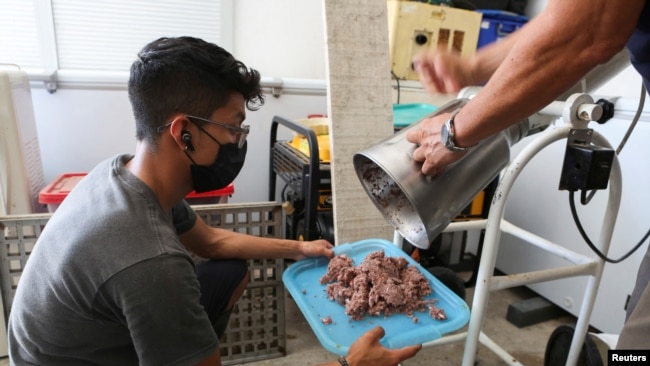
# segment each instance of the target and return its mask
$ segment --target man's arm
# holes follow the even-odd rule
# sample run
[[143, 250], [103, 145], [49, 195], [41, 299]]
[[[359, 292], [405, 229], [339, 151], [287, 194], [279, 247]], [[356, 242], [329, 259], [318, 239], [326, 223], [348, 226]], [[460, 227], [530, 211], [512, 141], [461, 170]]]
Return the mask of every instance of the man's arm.
[[305, 241], [261, 237], [239, 233], [228, 230], [210, 227], [198, 215], [193, 228], [179, 235], [179, 239], [190, 251], [202, 257], [215, 259], [222, 258], [253, 259], [282, 258], [298, 260], [308, 257], [322, 256], [333, 257], [332, 244], [325, 240]]
[[[635, 26], [645, 0], [614, 1], [602, 0], [578, 0], [568, 1], [557, 0], [549, 2], [546, 9], [538, 16], [519, 30], [507, 53], [483, 89], [459, 111], [455, 119], [455, 143], [459, 146], [470, 146], [491, 135], [533, 114], [547, 105], [582, 78], [591, 69], [608, 60], [625, 46]], [[422, 169], [425, 174], [436, 174], [447, 165], [459, 159], [464, 154], [447, 151], [440, 142], [439, 128], [450, 115], [442, 115], [425, 121], [419, 131], [411, 131], [408, 140], [422, 146], [414, 151], [414, 160], [425, 162]], [[499, 59], [493, 54], [492, 61]], [[486, 72], [493, 66], [486, 66]]]
[[568, 1], [556, 0], [549, 2], [544, 12], [534, 19], [530, 27], [523, 27], [510, 51], [485, 87], [458, 115], [456, 121], [457, 143], [461, 146], [469, 146], [529, 116], [554, 101], [557, 96], [580, 80], [586, 73], [596, 66], [607, 61], [625, 46], [635, 26], [645, 0], [632, 0], [623, 2], [604, 0], [578, 0]]
[[519, 32], [515, 32], [501, 41], [492, 43], [479, 49], [473, 57], [466, 58], [456, 51], [448, 51], [445, 47], [431, 48], [416, 56], [413, 61], [416, 66], [419, 78], [425, 90], [432, 94], [454, 94], [458, 92], [464, 87], [482, 85], [488, 80], [499, 66], [519, 37]]

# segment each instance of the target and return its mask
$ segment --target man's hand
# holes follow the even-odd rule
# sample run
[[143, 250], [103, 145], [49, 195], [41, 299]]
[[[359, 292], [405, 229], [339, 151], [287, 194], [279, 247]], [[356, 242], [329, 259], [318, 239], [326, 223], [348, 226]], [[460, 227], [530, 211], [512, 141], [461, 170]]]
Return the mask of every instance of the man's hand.
[[445, 167], [463, 157], [466, 153], [453, 152], [447, 149], [441, 141], [440, 132], [442, 125], [451, 117], [451, 113], [445, 113], [427, 119], [421, 122], [418, 128], [411, 129], [406, 135], [407, 141], [414, 143], [419, 146], [413, 152], [413, 160], [422, 164], [422, 173], [428, 176], [436, 177], [443, 171]]
[[380, 339], [386, 334], [382, 327], [376, 327], [365, 333], [354, 342], [350, 348], [346, 358], [349, 365], [353, 366], [360, 365], [387, 366], [393, 366], [397, 365], [401, 362], [414, 356], [421, 349], [421, 345], [415, 345], [393, 350], [386, 348], [379, 343]]
[[332, 251], [333, 245], [324, 239], [319, 239], [312, 241], [303, 241], [299, 242], [300, 248], [300, 253], [293, 259], [298, 260], [303, 259], [309, 257], [313, 257], [324, 256], [330, 258], [334, 257], [334, 252]]
[[423, 52], [414, 58], [413, 63], [419, 76], [419, 79], [426, 91], [431, 94], [452, 94], [457, 93], [465, 86], [477, 85], [471, 73], [471, 69], [469, 61], [464, 59], [456, 52], [450, 52], [442, 48], [433, 48]]

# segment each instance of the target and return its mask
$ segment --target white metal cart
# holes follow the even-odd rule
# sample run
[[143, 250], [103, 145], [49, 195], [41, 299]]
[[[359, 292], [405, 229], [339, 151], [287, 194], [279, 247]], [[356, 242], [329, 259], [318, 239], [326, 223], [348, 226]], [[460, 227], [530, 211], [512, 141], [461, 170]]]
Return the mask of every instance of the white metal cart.
[[[610, 143], [600, 133], [587, 129], [589, 121], [599, 119], [591, 114], [595, 111], [593, 101], [587, 94], [576, 94], [564, 102], [554, 102], [539, 113], [563, 117], [564, 123], [558, 126], [551, 126], [543, 132], [514, 158], [502, 172], [500, 181], [495, 193], [487, 219], [463, 222], [451, 222], [443, 232], [449, 232], [485, 229], [485, 234], [468, 328], [466, 332], [449, 335], [423, 345], [428, 346], [465, 342], [463, 361], [464, 366], [474, 365], [479, 343], [484, 345], [509, 365], [522, 365], [517, 360], [482, 331], [484, 320], [491, 291], [500, 290], [540, 282], [578, 276], [588, 276], [588, 281], [584, 293], [584, 300], [581, 307], [567, 360], [567, 365], [575, 365], [581, 352], [605, 263], [601, 258], [588, 256], [570, 250], [557, 243], [552, 242], [509, 222], [504, 219], [504, 211], [510, 191], [520, 173], [536, 154], [554, 142], [569, 138], [572, 133], [581, 132], [590, 134], [592, 141], [600, 146], [611, 148]], [[507, 233], [565, 260], [569, 264], [565, 266], [523, 273], [495, 276], [494, 272], [501, 233]], [[615, 156], [610, 176], [607, 208], [603, 220], [599, 239], [595, 246], [604, 254], [608, 253], [621, 198], [622, 180], [620, 166]], [[402, 237], [396, 232], [394, 242], [399, 246], [402, 242]]]

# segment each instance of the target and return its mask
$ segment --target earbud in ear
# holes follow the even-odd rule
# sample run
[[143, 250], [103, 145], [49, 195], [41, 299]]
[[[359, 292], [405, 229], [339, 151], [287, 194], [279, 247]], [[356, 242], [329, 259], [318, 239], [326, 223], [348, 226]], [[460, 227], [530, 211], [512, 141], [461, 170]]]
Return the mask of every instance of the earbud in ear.
[[182, 140], [185, 144], [185, 149], [191, 151], [189, 152], [194, 152], [195, 149], [191, 141], [192, 138], [190, 133], [186, 131], [181, 131], [181, 138]]

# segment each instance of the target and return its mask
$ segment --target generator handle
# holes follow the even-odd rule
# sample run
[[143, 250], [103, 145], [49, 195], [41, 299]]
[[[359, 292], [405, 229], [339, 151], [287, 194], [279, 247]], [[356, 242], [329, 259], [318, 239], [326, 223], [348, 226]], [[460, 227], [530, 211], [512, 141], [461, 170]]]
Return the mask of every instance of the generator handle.
[[305, 240], [313, 240], [312, 236], [317, 232], [316, 227], [316, 210], [318, 203], [318, 188], [320, 180], [320, 162], [318, 142], [316, 134], [314, 130], [308, 127], [279, 116], [274, 116], [272, 120], [270, 139], [270, 166], [269, 201], [275, 201], [276, 179], [276, 174], [273, 168], [273, 161], [274, 155], [272, 150], [277, 140], [277, 129], [280, 124], [306, 137], [310, 153], [309, 157], [308, 176], [303, 179], [303, 191], [308, 192], [305, 201], [304, 219], [305, 227]]

